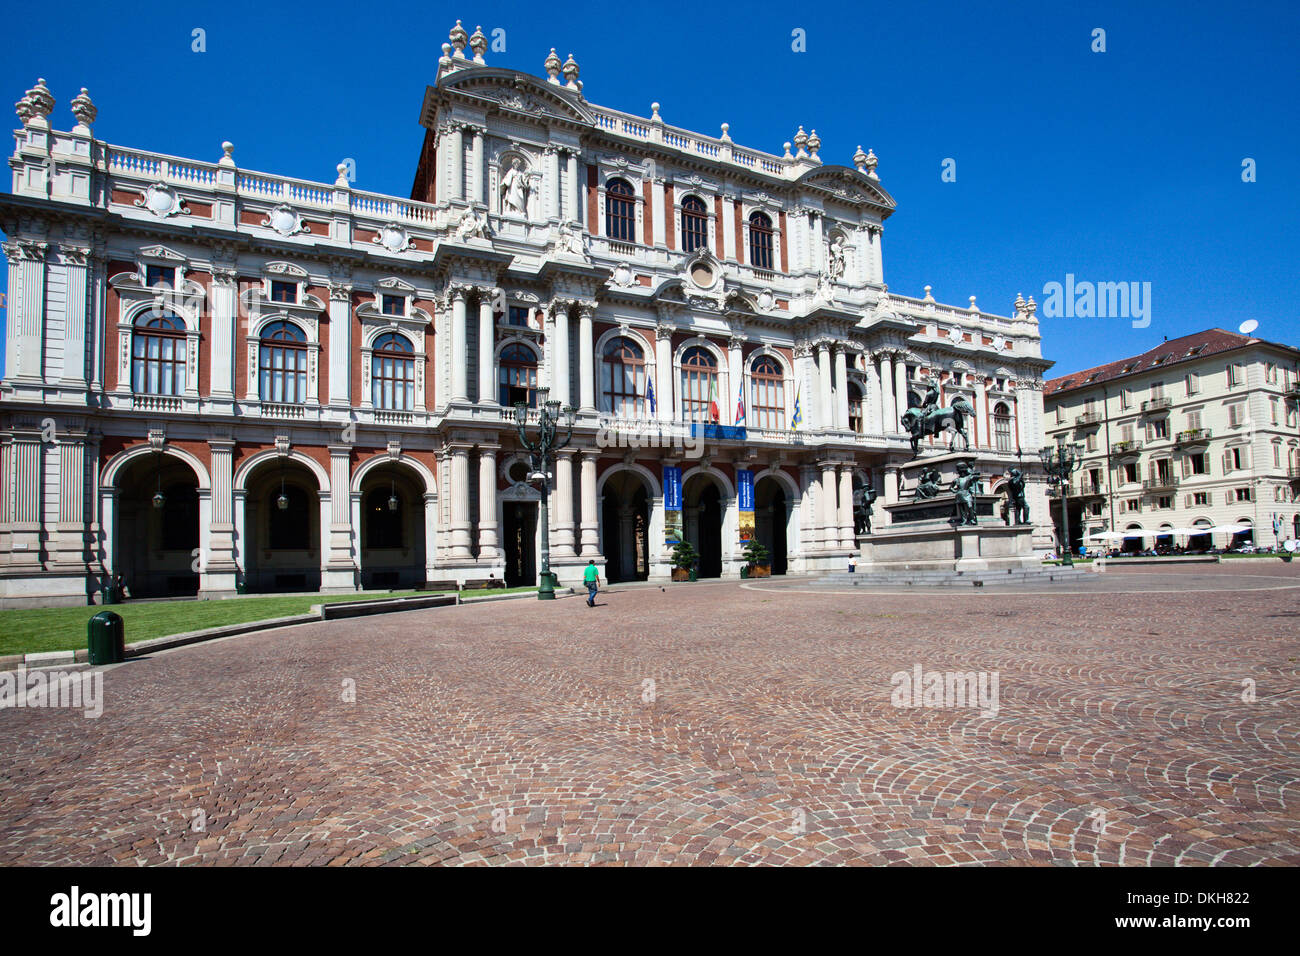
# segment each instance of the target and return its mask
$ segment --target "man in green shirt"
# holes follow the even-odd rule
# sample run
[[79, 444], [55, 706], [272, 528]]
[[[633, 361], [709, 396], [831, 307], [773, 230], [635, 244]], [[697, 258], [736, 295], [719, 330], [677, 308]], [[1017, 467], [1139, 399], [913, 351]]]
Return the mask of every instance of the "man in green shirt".
[[584, 571], [584, 581], [588, 589], [589, 594], [587, 603], [589, 607], [595, 607], [594, 600], [598, 589], [599, 579], [598, 569], [595, 564], [594, 559], [592, 559]]

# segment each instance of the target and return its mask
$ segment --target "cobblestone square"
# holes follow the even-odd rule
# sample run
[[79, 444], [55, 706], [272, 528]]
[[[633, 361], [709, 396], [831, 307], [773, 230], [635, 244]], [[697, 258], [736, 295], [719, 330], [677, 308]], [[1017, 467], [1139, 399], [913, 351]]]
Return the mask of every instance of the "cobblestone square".
[[[1085, 584], [913, 592], [835, 591], [802, 579], [615, 588], [590, 610], [580, 595], [549, 602], [515, 600], [294, 627], [179, 649], [106, 670], [103, 717], [91, 720], [67, 709], [0, 710], [0, 864], [402, 865], [407, 864], [1042, 864], [1203, 865], [1300, 864], [1300, 760], [1297, 677], [1300, 570], [1276, 561], [1235, 561], [1216, 566], [1112, 570]], [[996, 675], [996, 706], [897, 706], [898, 675], [920, 672]]]

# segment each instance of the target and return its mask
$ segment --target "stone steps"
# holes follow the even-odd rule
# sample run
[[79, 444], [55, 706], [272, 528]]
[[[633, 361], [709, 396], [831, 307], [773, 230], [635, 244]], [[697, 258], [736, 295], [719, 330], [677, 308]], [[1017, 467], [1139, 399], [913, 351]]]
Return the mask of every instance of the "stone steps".
[[892, 570], [847, 572], [835, 572], [822, 576], [812, 583], [816, 586], [832, 588], [854, 587], [974, 587], [1087, 580], [1096, 576], [1075, 568], [1046, 567], [1004, 570], [974, 571], [923, 570], [911, 571]]

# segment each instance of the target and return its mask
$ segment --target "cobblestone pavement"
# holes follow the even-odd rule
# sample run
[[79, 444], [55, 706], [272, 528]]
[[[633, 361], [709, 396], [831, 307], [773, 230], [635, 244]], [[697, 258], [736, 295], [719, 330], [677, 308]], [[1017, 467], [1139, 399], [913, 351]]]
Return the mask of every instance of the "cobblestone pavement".
[[[1300, 566], [1242, 560], [1214, 567], [1109, 571], [1098, 585], [1076, 593], [835, 593], [796, 580], [613, 589], [591, 610], [579, 596], [548, 603], [521, 600], [309, 625], [188, 647], [105, 670], [103, 717], [35, 708], [0, 710], [0, 864], [435, 864], [439, 863], [830, 864], [1300, 864], [1300, 635]], [[901, 679], [918, 665], [923, 672], [984, 672], [998, 677], [996, 706], [898, 707]]]

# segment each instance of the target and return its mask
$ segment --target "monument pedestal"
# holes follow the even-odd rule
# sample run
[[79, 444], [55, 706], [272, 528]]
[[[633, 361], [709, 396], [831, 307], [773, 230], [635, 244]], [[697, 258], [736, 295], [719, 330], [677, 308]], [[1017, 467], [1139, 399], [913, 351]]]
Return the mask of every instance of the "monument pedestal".
[[909, 497], [883, 506], [889, 520], [862, 541], [858, 568], [860, 572], [885, 571], [996, 571], [1038, 567], [1040, 563], [1033, 550], [1033, 524], [1005, 525], [995, 516], [1001, 495], [974, 494], [976, 524], [956, 524], [957, 496], [950, 489], [962, 461], [970, 465], [977, 458], [974, 454], [959, 452], [918, 459], [900, 467], [902, 481], [907, 490], [914, 490], [926, 472], [939, 472], [932, 485], [944, 490], [931, 497]]

